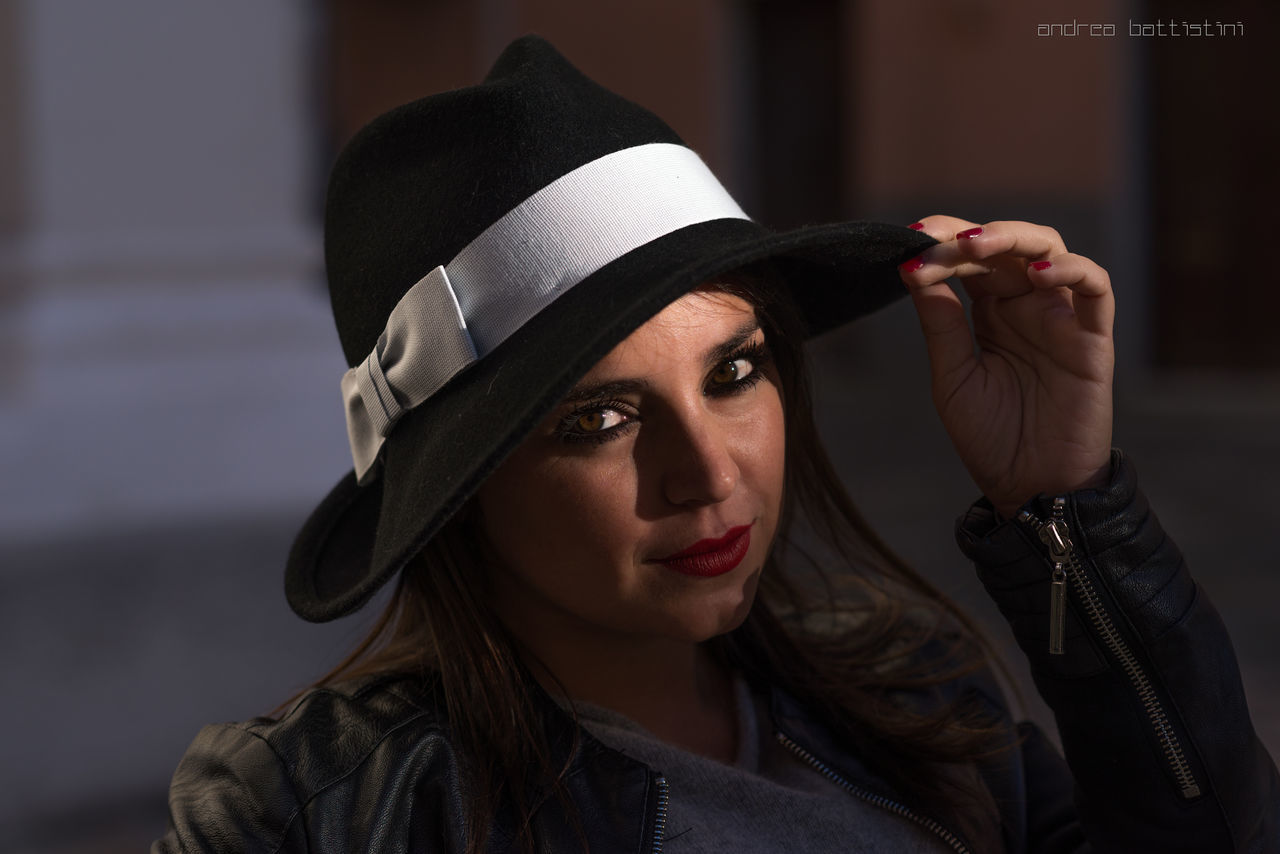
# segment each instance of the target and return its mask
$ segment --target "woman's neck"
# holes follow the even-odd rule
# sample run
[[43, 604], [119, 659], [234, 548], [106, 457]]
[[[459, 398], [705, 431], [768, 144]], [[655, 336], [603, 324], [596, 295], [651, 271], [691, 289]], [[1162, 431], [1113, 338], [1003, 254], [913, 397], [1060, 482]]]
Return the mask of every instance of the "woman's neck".
[[580, 643], [568, 638], [555, 638], [542, 634], [534, 645], [521, 638], [528, 666], [550, 694], [604, 707], [627, 717], [663, 741], [721, 761], [733, 762], [738, 748], [737, 717], [731, 673], [703, 645], [672, 640], [621, 636], [615, 639], [594, 638], [591, 643]]

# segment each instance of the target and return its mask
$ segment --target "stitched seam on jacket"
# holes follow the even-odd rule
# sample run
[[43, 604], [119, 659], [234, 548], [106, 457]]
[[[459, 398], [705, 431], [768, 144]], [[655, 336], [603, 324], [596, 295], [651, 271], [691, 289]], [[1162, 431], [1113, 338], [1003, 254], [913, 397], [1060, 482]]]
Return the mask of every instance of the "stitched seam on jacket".
[[389, 737], [405, 727], [427, 716], [426, 712], [420, 711], [390, 728], [380, 736], [356, 762], [352, 763], [351, 767], [319, 786], [300, 806], [300, 810], [304, 810], [320, 797], [329, 789], [356, 772]]
[[[314, 792], [304, 801], [300, 800], [289, 765], [266, 737], [253, 729], [262, 724], [232, 725], [237, 729], [262, 741], [275, 757], [288, 781], [296, 807], [286, 821], [281, 831], [281, 837], [271, 854], [278, 854], [286, 841], [288, 832], [294, 821], [300, 818], [306, 809], [329, 789], [352, 774], [363, 765], [386, 739], [406, 726], [430, 715], [418, 705], [394, 691], [386, 689], [395, 697], [418, 711], [385, 731], [351, 767], [318, 786]], [[368, 693], [363, 688], [352, 696], [326, 687], [318, 689], [308, 695], [325, 694], [350, 701], [356, 697]], [[301, 699], [281, 720], [288, 718], [303, 704]], [[365, 688], [375, 688], [376, 684]]]
[[399, 691], [397, 686], [405, 680], [403, 676], [390, 677], [385, 680], [366, 686], [356, 693], [352, 698], [362, 697], [376, 689], [380, 690], [396, 698], [406, 705], [422, 714], [430, 714], [437, 717], [433, 710], [425, 706], [413, 698]]
[[[293, 779], [289, 771], [289, 766], [267, 738], [256, 732], [249, 726], [230, 725], [232, 729], [238, 730], [262, 742], [275, 758], [280, 767], [282, 774], [289, 786], [295, 805], [293, 812], [289, 815], [280, 831], [280, 838], [272, 850], [272, 854], [277, 854], [282, 849], [292, 825], [301, 815], [303, 808], [299, 800], [297, 790], [293, 783]], [[310, 850], [309, 841], [306, 848]]]

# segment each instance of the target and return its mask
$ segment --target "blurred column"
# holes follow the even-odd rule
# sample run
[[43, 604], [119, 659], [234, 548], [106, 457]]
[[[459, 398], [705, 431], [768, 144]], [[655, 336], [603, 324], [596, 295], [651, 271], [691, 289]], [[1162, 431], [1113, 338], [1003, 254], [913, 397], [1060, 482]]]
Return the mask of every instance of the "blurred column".
[[1273, 102], [1278, 81], [1272, 41], [1280, 23], [1280, 4], [1263, 0], [1233, 0], [1206, 5], [1182, 0], [1149, 3], [1133, 40], [1144, 49], [1151, 94], [1148, 116], [1150, 135], [1145, 161], [1151, 193], [1151, 262], [1153, 281], [1154, 353], [1160, 367], [1177, 370], [1213, 370], [1259, 376], [1280, 371], [1280, 351], [1275, 344], [1275, 322], [1280, 313], [1280, 280], [1264, 248], [1274, 243], [1274, 201], [1280, 193], [1280, 174], [1275, 157], [1280, 145], [1280, 123]]
[[298, 373], [319, 352], [337, 413], [336, 378], [341, 366], [315, 282], [319, 273], [311, 120], [310, 13], [307, 3], [242, 0], [193, 4], [140, 0], [94, 3], [71, 0], [27, 0], [5, 4], [0, 19], [0, 77], [0, 248], [0, 307], [7, 330], [6, 392], [0, 400], [0, 537], [213, 513], [246, 503], [270, 506], [309, 493], [342, 471], [341, 419], [322, 442], [334, 449], [332, 469], [319, 476], [305, 473], [306, 454], [289, 454], [288, 433], [311, 420], [282, 402], [321, 371]]
[[17, 258], [24, 228], [25, 202], [22, 180], [24, 161], [21, 143], [22, 71], [19, 9], [14, 3], [2, 2], [0, 6], [0, 403], [12, 394], [21, 366], [22, 349], [19, 344], [19, 329], [15, 318], [17, 304], [22, 286]]
[[0, 849], [8, 833], [66, 833], [137, 802], [162, 809], [165, 786], [180, 753], [201, 723], [264, 712], [338, 655], [286, 613], [280, 582], [288, 540], [303, 516], [349, 467], [338, 384], [343, 364], [320, 279], [312, 116], [312, 4], [301, 0], [186, 2], [162, 0], [5, 0], [0, 5], [0, 346], [0, 648], [0, 684], [7, 688], [0, 729], [22, 736], [0, 740]]

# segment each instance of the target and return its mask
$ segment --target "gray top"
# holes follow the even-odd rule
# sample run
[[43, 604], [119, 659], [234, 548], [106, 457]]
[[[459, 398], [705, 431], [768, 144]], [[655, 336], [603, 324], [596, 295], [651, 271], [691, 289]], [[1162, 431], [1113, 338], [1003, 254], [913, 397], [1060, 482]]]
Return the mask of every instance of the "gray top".
[[734, 764], [723, 763], [662, 742], [626, 717], [601, 707], [577, 704], [581, 724], [602, 743], [661, 772], [670, 786], [664, 851], [673, 854], [711, 854], [715, 852], [881, 852], [899, 854], [947, 852], [951, 849], [933, 834], [910, 821], [861, 800], [820, 774], [778, 742], [771, 727], [767, 698], [752, 694], [743, 679], [735, 680], [739, 743]]

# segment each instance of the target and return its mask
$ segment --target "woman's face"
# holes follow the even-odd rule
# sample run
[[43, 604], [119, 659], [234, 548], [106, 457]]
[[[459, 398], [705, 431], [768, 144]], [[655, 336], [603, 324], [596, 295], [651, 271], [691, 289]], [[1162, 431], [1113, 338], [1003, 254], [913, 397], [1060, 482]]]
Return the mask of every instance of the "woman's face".
[[484, 484], [477, 496], [482, 528], [493, 554], [489, 588], [496, 611], [517, 634], [554, 632], [581, 640], [612, 635], [698, 642], [733, 629], [746, 617], [778, 523], [784, 481], [784, 421], [781, 394], [753, 308], [744, 299], [706, 288], [677, 300], [618, 345], [587, 374], [555, 411]]

